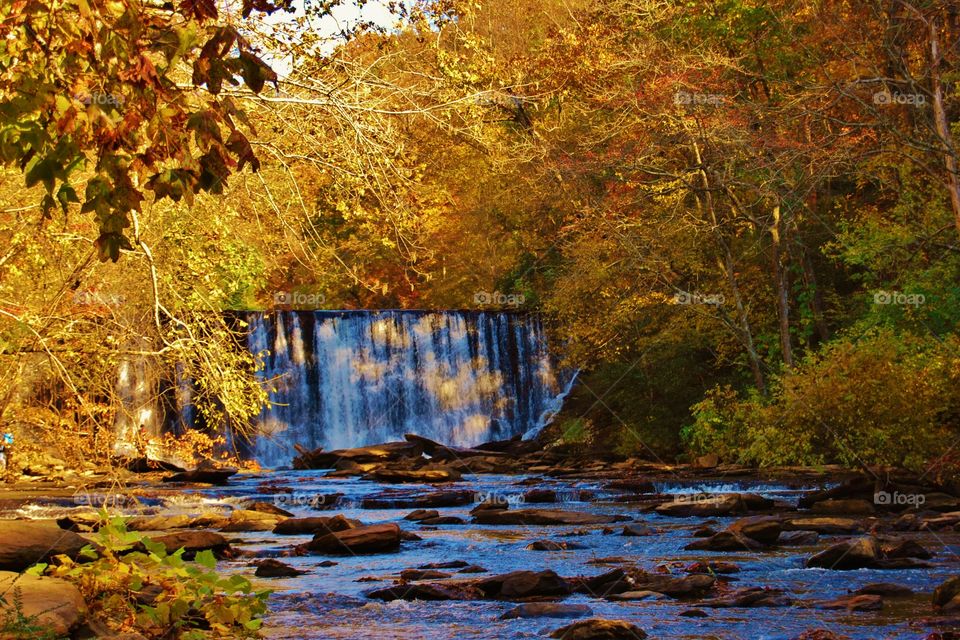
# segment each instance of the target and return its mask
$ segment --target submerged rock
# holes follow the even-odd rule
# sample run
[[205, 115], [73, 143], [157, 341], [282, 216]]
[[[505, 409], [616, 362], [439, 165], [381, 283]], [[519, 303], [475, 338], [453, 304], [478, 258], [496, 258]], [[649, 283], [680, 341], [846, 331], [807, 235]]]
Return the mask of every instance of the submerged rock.
[[285, 577], [294, 577], [308, 573], [305, 571], [299, 570], [283, 562], [273, 559], [266, 559], [257, 563], [257, 568], [254, 574], [258, 577], [270, 578]]
[[843, 596], [834, 600], [819, 604], [819, 608], [830, 610], [844, 609], [848, 611], [874, 611], [881, 610], [883, 606], [883, 601], [881, 596], [872, 594], [860, 594], [854, 595]]
[[629, 519], [625, 516], [596, 514], [571, 511], [532, 509], [513, 510], [501, 509], [485, 509], [476, 512], [473, 519], [473, 523], [492, 525], [574, 525], [607, 524]]
[[574, 618], [592, 615], [593, 611], [587, 605], [577, 604], [565, 604], [541, 602], [533, 602], [519, 605], [500, 616], [500, 619], [533, 618]]
[[526, 550], [545, 551], [577, 550], [588, 548], [583, 545], [571, 542], [559, 542], [545, 539], [535, 541], [526, 546]]

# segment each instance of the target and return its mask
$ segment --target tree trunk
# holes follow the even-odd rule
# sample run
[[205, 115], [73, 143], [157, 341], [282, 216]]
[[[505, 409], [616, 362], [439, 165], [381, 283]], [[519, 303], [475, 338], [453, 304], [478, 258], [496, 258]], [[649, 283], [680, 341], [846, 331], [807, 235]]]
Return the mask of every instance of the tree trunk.
[[787, 270], [785, 266], [786, 256], [783, 246], [782, 238], [784, 225], [782, 219], [780, 205], [774, 207], [773, 216], [773, 224], [770, 230], [773, 242], [773, 264], [777, 297], [780, 342], [783, 361], [787, 368], [793, 368], [793, 358], [790, 334], [789, 284]]
[[940, 73], [941, 55], [939, 39], [939, 26], [936, 18], [931, 17], [929, 24], [931, 92], [932, 94], [935, 125], [942, 149], [942, 157], [947, 173], [947, 184], [958, 234], [960, 234], [960, 175], [958, 175], [958, 160], [946, 112]]

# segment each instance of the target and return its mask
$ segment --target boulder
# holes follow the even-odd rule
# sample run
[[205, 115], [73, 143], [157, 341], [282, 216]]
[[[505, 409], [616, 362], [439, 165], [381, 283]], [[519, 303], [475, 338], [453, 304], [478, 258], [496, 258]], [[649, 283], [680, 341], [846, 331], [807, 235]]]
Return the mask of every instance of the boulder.
[[[0, 620], [21, 615], [25, 618], [33, 620], [35, 625], [41, 627], [58, 638], [69, 637], [71, 629], [76, 627], [85, 619], [87, 611], [86, 604], [79, 590], [71, 583], [61, 579], [35, 576], [0, 570], [0, 593], [4, 594], [4, 598], [0, 602]], [[34, 637], [50, 637], [36, 629]], [[19, 613], [15, 606], [19, 605]]]
[[227, 483], [228, 479], [237, 473], [238, 469], [230, 468], [199, 467], [199, 468], [165, 477], [162, 480], [167, 483], [194, 483], [218, 485], [223, 485]]
[[799, 530], [797, 531], [782, 531], [777, 540], [777, 544], [784, 546], [807, 546], [815, 544], [819, 541], [819, 534], [814, 531], [807, 531]]
[[307, 544], [307, 550], [311, 552], [338, 555], [396, 552], [400, 548], [401, 533], [399, 526], [393, 523], [386, 524], [362, 526], [337, 532], [317, 534], [312, 541]]
[[537, 572], [521, 570], [480, 580], [474, 585], [489, 598], [511, 599], [538, 596], [560, 596], [570, 594], [572, 585], [551, 570]]
[[773, 505], [773, 501], [754, 494], [724, 494], [720, 495], [698, 494], [682, 494], [674, 497], [673, 501], [664, 503], [656, 507], [655, 512], [661, 515], [672, 517], [706, 517], [721, 516], [769, 508]]
[[587, 605], [577, 604], [564, 604], [544, 602], [532, 602], [519, 605], [500, 616], [500, 619], [533, 618], [574, 618], [592, 615], [593, 611]]
[[39, 562], [44, 562], [57, 555], [65, 555], [76, 560], [81, 549], [90, 544], [86, 539], [73, 532], [61, 529], [55, 525], [24, 521], [1, 520], [0, 525], [0, 570], [9, 571], [21, 571]]
[[960, 577], [955, 577], [944, 582], [935, 589], [932, 599], [933, 605], [945, 613], [955, 613], [960, 611]]
[[294, 517], [294, 514], [270, 502], [262, 501], [250, 501], [242, 505], [245, 510], [269, 514], [285, 518], [289, 518]]
[[235, 510], [230, 515], [228, 521], [220, 530], [225, 532], [273, 531], [282, 518], [276, 514], [250, 510]]
[[765, 545], [751, 538], [737, 534], [731, 531], [721, 531], [708, 538], [702, 538], [694, 541], [686, 545], [684, 549], [689, 550], [712, 551], [733, 551], [756, 550], [763, 549]]
[[743, 536], [764, 544], [772, 544], [776, 543], [782, 530], [782, 526], [779, 518], [772, 516], [754, 516], [740, 519], [731, 524], [728, 528], [729, 531], [739, 536]]
[[257, 568], [254, 574], [258, 577], [269, 578], [292, 577], [298, 576], [307, 573], [275, 559], [266, 559], [257, 563]]
[[415, 521], [419, 521], [439, 517], [439, 511], [432, 509], [428, 510], [426, 509], [418, 509], [404, 516], [404, 520]]
[[722, 561], [711, 561], [694, 562], [686, 567], [684, 571], [689, 574], [731, 574], [740, 572], [740, 567], [733, 563]]
[[784, 531], [813, 531], [820, 534], [830, 535], [859, 533], [864, 531], [862, 523], [856, 519], [837, 517], [819, 517], [798, 516], [794, 517], [788, 517], [781, 520], [781, 526]]
[[647, 536], [656, 535], [657, 531], [650, 527], [641, 523], [632, 523], [624, 526], [621, 535], [626, 536], [644, 537]]
[[349, 520], [342, 515], [337, 515], [332, 517], [323, 517], [291, 518], [278, 522], [273, 529], [273, 533], [279, 535], [296, 535], [326, 533], [331, 533], [345, 530], [357, 526], [354, 521]]
[[462, 475], [454, 469], [450, 468], [404, 470], [400, 469], [376, 469], [369, 474], [368, 478], [377, 482], [392, 483], [436, 483], [457, 481], [462, 479]]
[[458, 525], [467, 523], [464, 519], [456, 516], [439, 516], [424, 519], [420, 521], [420, 524], [429, 526], [440, 525]]
[[893, 559], [904, 558], [910, 558], [929, 559], [933, 557], [932, 553], [914, 540], [894, 540], [881, 545], [884, 557]]
[[526, 546], [526, 550], [543, 551], [551, 551], [574, 550], [587, 548], [583, 545], [571, 542], [547, 540], [545, 539], [535, 541]]
[[166, 516], [158, 515], [156, 516], [145, 516], [130, 518], [127, 522], [127, 529], [130, 531], [166, 531], [170, 529], [184, 528], [192, 526], [194, 520], [190, 516], [184, 515], [180, 515]]
[[624, 621], [600, 619], [590, 619], [573, 623], [552, 632], [550, 637], [565, 640], [644, 640], [648, 636], [642, 629]]
[[839, 570], [847, 570], [872, 567], [876, 566], [880, 557], [880, 549], [877, 540], [870, 535], [856, 540], [843, 542], [835, 544], [809, 558], [806, 562], [806, 566]]
[[557, 502], [557, 495], [555, 490], [549, 489], [532, 489], [523, 494], [523, 502], [528, 503], [553, 503]]
[[681, 598], [701, 595], [714, 587], [716, 579], [710, 575], [694, 574], [680, 578], [662, 574], [640, 573], [631, 576], [635, 590], [642, 590], [653, 591], [676, 598]]
[[478, 524], [493, 525], [574, 525], [607, 524], [629, 519], [624, 516], [596, 514], [581, 512], [557, 510], [529, 509], [514, 510], [500, 509], [485, 509], [475, 513], [473, 522]]
[[400, 579], [407, 581], [411, 581], [432, 580], [449, 578], [453, 574], [435, 570], [413, 569], [406, 569], [400, 572]]

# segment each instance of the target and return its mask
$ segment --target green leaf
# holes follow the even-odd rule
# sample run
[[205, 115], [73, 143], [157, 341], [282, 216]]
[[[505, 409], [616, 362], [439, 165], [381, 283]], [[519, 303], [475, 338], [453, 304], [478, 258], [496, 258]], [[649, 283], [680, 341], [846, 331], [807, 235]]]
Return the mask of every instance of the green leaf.
[[211, 550], [204, 550], [197, 553], [194, 560], [199, 564], [211, 570], [216, 569], [217, 561]]

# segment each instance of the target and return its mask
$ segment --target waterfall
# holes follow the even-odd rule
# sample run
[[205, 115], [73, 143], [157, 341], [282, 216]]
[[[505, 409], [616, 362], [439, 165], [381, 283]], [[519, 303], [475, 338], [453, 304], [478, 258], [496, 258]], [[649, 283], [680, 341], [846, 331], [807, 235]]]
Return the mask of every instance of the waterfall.
[[266, 467], [288, 465], [295, 454], [294, 447], [336, 449], [401, 439], [405, 433], [414, 433], [454, 446], [473, 446], [489, 440], [507, 438], [541, 428], [558, 408], [558, 399], [568, 387], [572, 374], [558, 369], [550, 357], [541, 321], [533, 315], [460, 311], [281, 311], [241, 315], [248, 325], [248, 345], [253, 353], [262, 355], [264, 367], [258, 373], [270, 390], [270, 404], [261, 412], [253, 454]]

